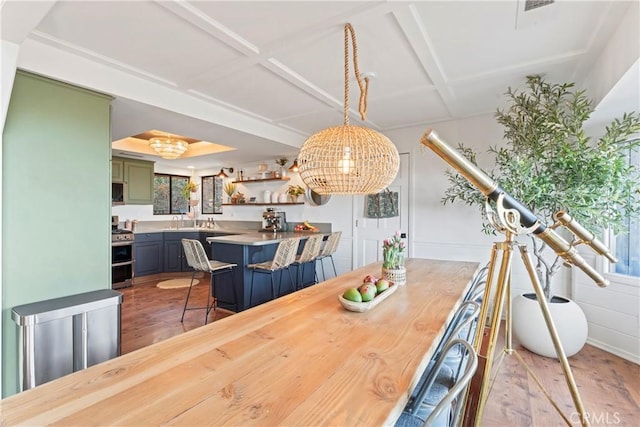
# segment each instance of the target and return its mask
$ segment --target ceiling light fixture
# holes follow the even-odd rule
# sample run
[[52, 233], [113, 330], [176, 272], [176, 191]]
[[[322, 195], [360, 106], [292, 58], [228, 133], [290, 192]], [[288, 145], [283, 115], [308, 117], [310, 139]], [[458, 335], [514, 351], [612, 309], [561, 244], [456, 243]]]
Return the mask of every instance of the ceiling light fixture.
[[299, 170], [299, 166], [297, 160], [298, 159], [295, 159], [292, 165], [289, 169], [289, 171], [294, 172], [298, 172]]
[[188, 150], [188, 143], [180, 139], [168, 135], [166, 136], [160, 136], [149, 139], [149, 146], [164, 159], [177, 159]]
[[224, 172], [224, 169], [226, 169], [230, 172], [228, 173], [232, 173], [234, 172], [234, 168], [232, 167], [228, 168], [222, 167], [224, 168], [221, 168], [219, 173], [215, 176], [218, 178], [226, 178], [230, 177]]
[[367, 99], [369, 76], [364, 77], [365, 85], [358, 69], [356, 36], [352, 26], [349, 22], [344, 26], [345, 58], [344, 125], [327, 128], [309, 137], [302, 146], [298, 159], [300, 175], [305, 184], [318, 194], [369, 194], [381, 192], [394, 180], [399, 168], [399, 154], [393, 143], [385, 136], [375, 130], [360, 126], [349, 125], [349, 82], [349, 33], [353, 47], [354, 70], [360, 90], [359, 111], [362, 121], [366, 121]]

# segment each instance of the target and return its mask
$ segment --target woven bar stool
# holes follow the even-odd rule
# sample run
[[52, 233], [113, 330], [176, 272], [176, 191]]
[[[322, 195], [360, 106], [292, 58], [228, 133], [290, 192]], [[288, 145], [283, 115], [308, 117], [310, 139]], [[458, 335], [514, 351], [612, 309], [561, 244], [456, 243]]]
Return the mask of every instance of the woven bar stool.
[[330, 257], [334, 271], [334, 276], [337, 276], [337, 273], [332, 255], [336, 252], [341, 237], [342, 231], [338, 231], [330, 234], [316, 259], [319, 260], [322, 268], [323, 280], [326, 280], [326, 275], [325, 275], [323, 259]]
[[259, 263], [250, 264], [246, 267], [252, 270], [251, 284], [249, 305], [252, 306], [252, 299], [254, 284], [254, 279], [255, 273], [269, 274], [271, 282], [271, 300], [276, 298], [275, 284], [274, 280], [273, 273], [277, 271], [281, 271], [277, 294], [279, 294], [284, 270], [288, 270], [293, 290], [295, 290], [295, 285], [293, 281], [289, 267], [295, 260], [299, 245], [300, 238], [288, 238], [280, 241], [276, 250], [273, 260]]
[[[188, 265], [193, 269], [191, 280], [181, 319], [182, 323], [184, 319], [184, 315], [187, 310], [205, 309], [205, 324], [207, 324], [210, 311], [215, 309], [217, 305], [217, 299], [215, 296], [215, 277], [222, 274], [231, 274], [232, 285], [236, 310], [237, 312], [237, 298], [233, 273], [233, 269], [238, 264], [222, 262], [215, 260], [209, 260], [204, 248], [199, 240], [189, 239], [181, 239]], [[207, 294], [207, 305], [204, 307], [188, 307], [188, 303], [193, 284], [194, 275], [198, 271], [209, 272], [211, 276], [211, 290]], [[213, 295], [213, 303], [209, 301]]]
[[[321, 234], [310, 236], [306, 241], [302, 253], [296, 256], [295, 260], [292, 264], [292, 266], [297, 266], [296, 279], [297, 277], [296, 290], [304, 287], [304, 268], [306, 263], [314, 262], [320, 253], [321, 246], [324, 236]], [[317, 276], [314, 283], [317, 283]]]

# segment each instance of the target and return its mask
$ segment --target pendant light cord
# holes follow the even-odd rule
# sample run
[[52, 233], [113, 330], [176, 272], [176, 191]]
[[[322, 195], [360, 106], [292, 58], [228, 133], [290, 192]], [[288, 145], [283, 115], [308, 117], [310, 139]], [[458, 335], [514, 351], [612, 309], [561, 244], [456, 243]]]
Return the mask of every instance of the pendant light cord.
[[353, 54], [354, 70], [357, 82], [360, 89], [359, 110], [362, 121], [366, 121], [367, 105], [367, 97], [369, 82], [369, 77], [364, 77], [364, 85], [360, 75], [357, 58], [357, 45], [355, 32], [351, 24], [347, 23], [344, 30], [345, 50], [345, 91], [344, 95], [345, 99], [344, 106], [344, 122], [347, 127], [349, 124], [349, 116], [348, 112], [349, 106], [349, 34], [350, 34], [353, 47]]

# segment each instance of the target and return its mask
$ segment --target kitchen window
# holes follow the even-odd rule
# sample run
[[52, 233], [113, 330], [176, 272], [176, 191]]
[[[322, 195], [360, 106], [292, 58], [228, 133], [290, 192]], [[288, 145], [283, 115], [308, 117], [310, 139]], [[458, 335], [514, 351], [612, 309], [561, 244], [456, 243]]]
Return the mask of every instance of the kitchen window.
[[186, 213], [189, 211], [188, 202], [183, 196], [182, 191], [185, 186], [189, 181], [191, 177], [178, 175], [162, 174], [156, 173], [154, 176], [154, 194], [153, 215], [169, 215]]
[[202, 214], [222, 214], [222, 191], [223, 179], [212, 175], [213, 176], [203, 176], [201, 188], [202, 193], [201, 197], [202, 203]]

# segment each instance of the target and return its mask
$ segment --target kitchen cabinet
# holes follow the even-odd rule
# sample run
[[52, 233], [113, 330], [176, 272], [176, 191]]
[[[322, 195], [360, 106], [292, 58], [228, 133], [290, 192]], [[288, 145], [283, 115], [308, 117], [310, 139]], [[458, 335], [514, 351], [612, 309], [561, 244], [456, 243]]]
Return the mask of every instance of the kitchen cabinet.
[[136, 233], [134, 243], [134, 276], [138, 277], [166, 272], [189, 272], [193, 269], [189, 267], [183, 250], [181, 239], [186, 238], [199, 240], [203, 245], [210, 259], [214, 258], [211, 253], [211, 245], [206, 240], [207, 237], [212, 237], [236, 234], [230, 232], [209, 230], [211, 231], [187, 232], [174, 231], [162, 232]]
[[192, 271], [192, 268], [188, 266], [187, 260], [183, 249], [181, 240], [182, 238], [199, 240], [199, 232], [168, 232], [164, 234], [164, 272], [177, 272]]
[[135, 277], [161, 273], [164, 268], [164, 244], [163, 233], [146, 233], [142, 234], [136, 234], [133, 247], [135, 260], [134, 267]]
[[128, 161], [124, 162], [125, 194], [125, 204], [132, 204], [153, 205], [154, 162], [140, 161], [135, 161]]
[[112, 182], [117, 182], [119, 183], [124, 182], [124, 163], [123, 159], [113, 158], [111, 163], [112, 165]]
[[119, 181], [125, 183], [124, 190], [124, 204], [153, 205], [154, 162], [134, 159], [112, 158], [112, 180], [117, 183], [116, 177], [120, 177], [120, 169], [122, 172], [122, 179]]

